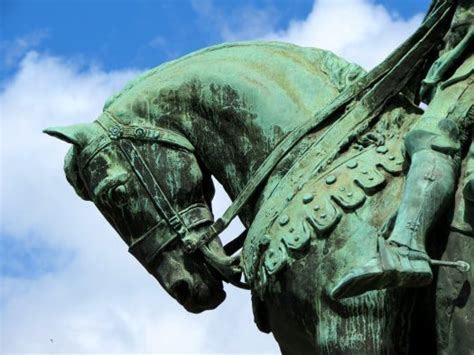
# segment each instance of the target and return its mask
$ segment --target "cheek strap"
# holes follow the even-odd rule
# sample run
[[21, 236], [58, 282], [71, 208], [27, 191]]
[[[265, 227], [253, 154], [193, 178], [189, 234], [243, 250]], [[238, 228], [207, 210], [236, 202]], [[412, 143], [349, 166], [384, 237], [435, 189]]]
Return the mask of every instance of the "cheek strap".
[[145, 190], [161, 216], [170, 226], [178, 236], [183, 237], [189, 230], [187, 225], [183, 220], [180, 214], [175, 209], [164, 193], [161, 187], [150, 170], [146, 162], [133, 142], [127, 139], [122, 139], [117, 142], [118, 146], [126, 158], [136, 176]]

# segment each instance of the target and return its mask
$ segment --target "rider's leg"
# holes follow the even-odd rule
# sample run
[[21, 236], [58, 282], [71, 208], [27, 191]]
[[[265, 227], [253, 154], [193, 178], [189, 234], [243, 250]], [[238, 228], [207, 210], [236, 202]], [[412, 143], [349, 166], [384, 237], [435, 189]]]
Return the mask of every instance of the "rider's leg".
[[412, 154], [412, 160], [400, 206], [392, 232], [387, 240], [379, 236], [378, 251], [378, 257], [359, 267], [355, 267], [352, 271], [340, 280], [330, 292], [331, 298], [338, 299], [355, 296], [371, 290], [393, 287], [405, 287], [422, 286], [431, 282], [432, 274], [428, 256], [425, 251], [425, 241], [429, 228], [433, 226], [433, 222], [445, 211], [453, 197], [457, 174], [457, 165], [451, 156], [429, 148], [419, 150]]
[[408, 154], [412, 159], [402, 200], [392, 233], [388, 240], [378, 237], [378, 255], [364, 265], [355, 267], [335, 283], [335, 287], [329, 291], [330, 296], [335, 299], [355, 296], [370, 290], [380, 289], [389, 287], [420, 286], [431, 281], [432, 274], [424, 246], [428, 229], [434, 225], [437, 217], [443, 213], [453, 196], [458, 172], [461, 147], [467, 138], [466, 130], [473, 126], [472, 117], [473, 90], [474, 76], [459, 76], [472, 68], [469, 58], [456, 72], [453, 77], [459, 75], [458, 79], [435, 91], [427, 109], [414, 127], [406, 136], [405, 147]]
[[400, 206], [392, 233], [388, 239], [389, 243], [399, 246], [404, 246], [411, 250], [425, 252], [425, 240], [428, 230], [451, 202], [456, 184], [457, 167], [453, 160], [449, 155], [430, 149], [423, 149], [415, 153], [412, 157], [411, 168], [408, 173], [405, 190], [403, 194]]

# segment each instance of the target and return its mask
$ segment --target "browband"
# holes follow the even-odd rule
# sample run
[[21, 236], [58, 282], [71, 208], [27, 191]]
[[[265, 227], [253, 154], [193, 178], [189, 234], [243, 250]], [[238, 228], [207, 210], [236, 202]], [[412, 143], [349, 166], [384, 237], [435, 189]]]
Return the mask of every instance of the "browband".
[[81, 168], [84, 168], [93, 157], [99, 152], [114, 141], [121, 139], [126, 138], [136, 141], [149, 141], [162, 143], [180, 148], [191, 152], [195, 151], [194, 147], [190, 141], [183, 136], [170, 130], [163, 128], [138, 125], [126, 125], [119, 123], [109, 111], [105, 110], [103, 115], [96, 121], [108, 134], [100, 136], [90, 142], [80, 153]]

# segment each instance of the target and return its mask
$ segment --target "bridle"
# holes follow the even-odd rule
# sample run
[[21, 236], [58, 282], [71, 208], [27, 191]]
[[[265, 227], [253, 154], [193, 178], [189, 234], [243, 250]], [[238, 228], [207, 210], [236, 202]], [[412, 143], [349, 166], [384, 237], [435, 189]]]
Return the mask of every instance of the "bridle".
[[[111, 112], [105, 111], [103, 115], [96, 121], [107, 133], [98, 137], [88, 144], [81, 152], [79, 158], [79, 169], [80, 173], [87, 165], [100, 151], [113, 144], [117, 146], [125, 158], [133, 172], [139, 181], [161, 217], [157, 223], [132, 242], [129, 247], [129, 252], [133, 255], [149, 270], [149, 263], [153, 260], [171, 243], [178, 239], [183, 241], [187, 238], [193, 238], [196, 227], [213, 222], [213, 217], [207, 205], [200, 203], [194, 204], [180, 211], [176, 210], [166, 196], [147, 163], [134, 142], [141, 141], [164, 144], [193, 153], [195, 148], [184, 136], [167, 129], [159, 127], [151, 127], [132, 125], [123, 125], [115, 118]], [[246, 284], [240, 281], [241, 270], [239, 257], [233, 257], [225, 255], [219, 255], [211, 250], [208, 245], [201, 245], [200, 249], [209, 264], [220, 273], [224, 280], [242, 288], [248, 288]], [[152, 237], [155, 230], [167, 225], [172, 229], [171, 233], [163, 232], [158, 239]], [[152, 251], [145, 254], [144, 250]]]
[[[453, 1], [446, 0], [431, 12], [417, 31], [381, 64], [351, 85], [335, 98], [332, 103], [290, 133], [278, 144], [253, 175], [225, 213], [208, 227], [205, 232], [197, 233], [191, 228], [191, 218], [187, 218], [183, 211], [176, 211], [166, 197], [135, 145], [134, 141], [160, 142], [193, 152], [195, 147], [182, 135], [160, 127], [127, 126], [120, 124], [108, 111], [97, 122], [108, 132], [108, 136], [102, 137], [90, 143], [81, 153], [82, 167], [86, 165], [95, 154], [112, 143], [116, 143], [122, 152], [159, 212], [174, 232], [154, 244], [155, 252], [146, 258], [150, 259], [157, 255], [170, 243], [179, 238], [182, 242], [186, 252], [191, 253], [201, 250], [209, 264], [219, 271], [225, 280], [241, 288], [249, 288], [247, 284], [240, 281], [241, 270], [240, 261], [240, 254], [236, 256], [218, 255], [209, 249], [208, 244], [222, 232], [238, 214], [277, 165], [298, 142], [310, 132], [337, 114], [347, 115], [356, 106], [369, 117], [380, 110], [387, 100], [401, 92], [413, 76], [413, 71], [433, 48], [443, 33], [439, 29], [449, 16]], [[242, 247], [246, 234], [245, 230], [241, 235], [223, 247], [230, 255]], [[149, 243], [152, 238], [148, 238], [158, 225], [149, 230], [130, 247], [133, 255], [137, 243]], [[212, 216], [207, 215], [196, 205], [198, 219], [213, 221]], [[359, 105], [350, 105], [357, 100]]]

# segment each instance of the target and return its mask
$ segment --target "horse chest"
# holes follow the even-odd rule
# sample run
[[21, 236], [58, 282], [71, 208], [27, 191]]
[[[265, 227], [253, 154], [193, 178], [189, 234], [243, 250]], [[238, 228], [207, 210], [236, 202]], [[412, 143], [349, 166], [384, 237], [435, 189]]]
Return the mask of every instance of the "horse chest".
[[[243, 254], [246, 277], [256, 291], [263, 291], [271, 279], [288, 264], [305, 255], [311, 242], [317, 239], [330, 238], [331, 233], [347, 214], [362, 211], [363, 207], [372, 205], [367, 200], [376, 195], [404, 170], [404, 159], [401, 152], [401, 139], [396, 139], [378, 147], [371, 147], [361, 150], [351, 149], [341, 155], [321, 172], [311, 172], [311, 165], [306, 165], [306, 172], [297, 171], [284, 177], [276, 190], [262, 205], [249, 231]], [[304, 159], [311, 160], [311, 153]]]

